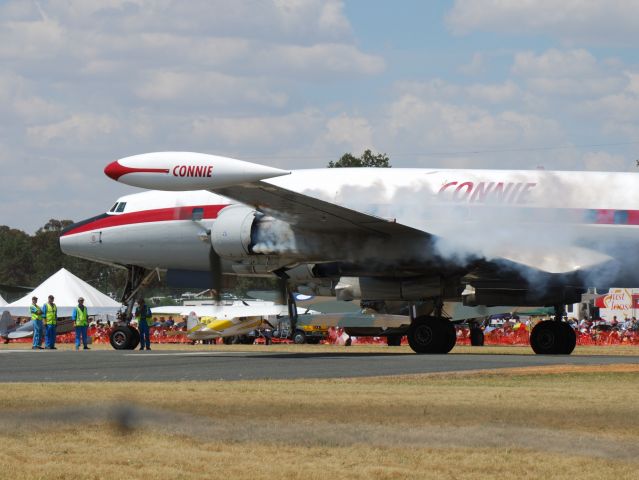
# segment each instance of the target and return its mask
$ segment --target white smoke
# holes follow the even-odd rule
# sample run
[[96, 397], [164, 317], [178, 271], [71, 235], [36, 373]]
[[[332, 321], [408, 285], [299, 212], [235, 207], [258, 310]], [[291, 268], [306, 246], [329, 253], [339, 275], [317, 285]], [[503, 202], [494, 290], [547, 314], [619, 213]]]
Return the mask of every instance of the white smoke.
[[[366, 186], [357, 183], [357, 179], [326, 189], [308, 189], [301, 193], [408, 226], [432, 235], [432, 241], [415, 244], [404, 243], [401, 248], [369, 235], [358, 237], [317, 235], [313, 238], [329, 243], [320, 249], [338, 251], [340, 257], [355, 260], [365, 258], [382, 261], [388, 257], [408, 261], [418, 258], [426, 261], [433, 255], [462, 268], [482, 260], [511, 269], [515, 269], [532, 284], [542, 288], [553, 273], [571, 277], [590, 285], [599, 286], [616, 282], [633, 282], [638, 276], [626, 265], [639, 266], [639, 257], [633, 231], [619, 226], [603, 225], [587, 214], [601, 215], [605, 208], [621, 210], [639, 202], [639, 197], [632, 188], [634, 178], [600, 172], [591, 172], [580, 182], [580, 172], [560, 173], [542, 171], [504, 172], [508, 182], [513, 183], [512, 192], [519, 194], [523, 192], [534, 196], [529, 203], [514, 200], [508, 203], [487, 200], [483, 202], [461, 202], [438, 193], [444, 177], [461, 182], [466, 173], [460, 170], [418, 175], [400, 188], [390, 187], [382, 181]], [[294, 244], [297, 249], [308, 248], [313, 237], [300, 240], [298, 233]], [[469, 176], [475, 182], [483, 175], [476, 171]], [[527, 184], [534, 185], [525, 192]]]

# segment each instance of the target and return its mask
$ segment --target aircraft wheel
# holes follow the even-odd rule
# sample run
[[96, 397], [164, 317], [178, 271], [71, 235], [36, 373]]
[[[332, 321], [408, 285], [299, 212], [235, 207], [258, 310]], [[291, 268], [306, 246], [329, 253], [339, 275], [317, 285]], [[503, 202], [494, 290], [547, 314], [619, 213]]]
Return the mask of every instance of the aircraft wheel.
[[482, 328], [471, 328], [470, 331], [470, 338], [471, 346], [483, 346], [484, 344], [484, 332], [480, 329]]
[[296, 344], [302, 344], [306, 343], [306, 337], [305, 333], [301, 330], [296, 330], [293, 336], [293, 342]]
[[446, 319], [434, 317], [417, 317], [411, 324], [407, 334], [409, 345], [416, 353], [425, 354], [441, 354], [448, 353], [454, 346], [456, 342], [456, 333], [454, 325]]
[[576, 334], [573, 328], [569, 324], [565, 322], [561, 322], [560, 324], [564, 330], [564, 335], [565, 335], [563, 348], [561, 352], [563, 354], [569, 355], [573, 352], [576, 345]]
[[133, 350], [137, 348], [140, 343], [140, 334], [138, 330], [135, 328], [130, 326], [128, 327], [132, 332], [132, 337], [129, 345], [129, 349]]
[[136, 331], [130, 327], [126, 326], [118, 326], [111, 331], [110, 338], [110, 342], [113, 348], [117, 350], [122, 350], [131, 349], [130, 345], [132, 344], [133, 336], [134, 336], [133, 331]]
[[445, 340], [439, 353], [449, 353], [454, 347], [456, 343], [457, 338], [455, 325], [448, 320], [444, 318], [440, 318], [439, 320], [445, 333]]
[[396, 335], [388, 335], [386, 338], [386, 342], [388, 346], [401, 346], [401, 341], [403, 336], [398, 334], [394, 334]]
[[533, 329], [530, 338], [530, 344], [533, 350], [537, 354], [569, 354], [575, 347], [569, 348], [572, 344], [570, 333], [568, 329], [573, 330], [562, 322], [550, 320], [539, 322]]

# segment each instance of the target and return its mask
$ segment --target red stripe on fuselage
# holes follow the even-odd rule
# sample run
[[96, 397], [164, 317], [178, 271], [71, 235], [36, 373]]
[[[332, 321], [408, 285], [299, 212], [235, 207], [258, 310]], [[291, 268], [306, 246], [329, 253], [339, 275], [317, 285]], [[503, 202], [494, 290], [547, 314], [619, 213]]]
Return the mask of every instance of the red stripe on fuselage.
[[193, 209], [203, 209], [203, 219], [215, 219], [220, 211], [229, 205], [197, 205], [193, 206], [157, 209], [140, 211], [111, 215], [98, 219], [92, 222], [82, 224], [63, 233], [62, 236], [72, 235], [84, 232], [119, 226], [131, 225], [154, 222], [178, 220], [191, 220], [193, 217]]

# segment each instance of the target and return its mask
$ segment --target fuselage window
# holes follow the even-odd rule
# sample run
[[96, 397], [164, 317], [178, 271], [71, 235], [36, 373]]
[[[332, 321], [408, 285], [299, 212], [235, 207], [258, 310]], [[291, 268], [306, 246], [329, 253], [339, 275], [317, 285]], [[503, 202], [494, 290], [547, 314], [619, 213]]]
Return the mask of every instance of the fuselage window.
[[119, 213], [123, 212], [126, 206], [126, 202], [120, 202], [116, 210], [117, 213]]
[[118, 202], [116, 202], [111, 208], [109, 211], [110, 212], [115, 212], [116, 209], [118, 205]]

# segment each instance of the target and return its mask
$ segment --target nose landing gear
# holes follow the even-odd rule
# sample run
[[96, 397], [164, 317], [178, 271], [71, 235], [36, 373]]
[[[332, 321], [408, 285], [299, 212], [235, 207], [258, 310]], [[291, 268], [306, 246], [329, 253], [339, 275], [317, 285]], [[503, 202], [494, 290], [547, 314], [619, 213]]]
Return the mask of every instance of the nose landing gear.
[[149, 271], [141, 267], [133, 266], [129, 266], [128, 269], [127, 281], [122, 298], [122, 303], [127, 306], [126, 310], [119, 319], [116, 325], [112, 330], [109, 338], [111, 346], [117, 350], [133, 350], [140, 344], [140, 334], [138, 330], [129, 324], [132, 316], [132, 311], [136, 296], [141, 289], [150, 283], [156, 270]]

